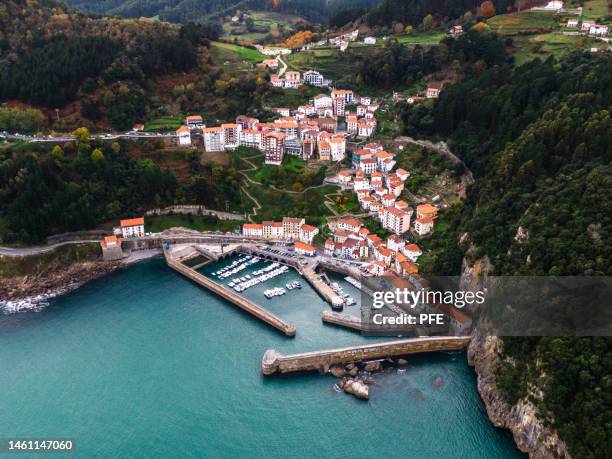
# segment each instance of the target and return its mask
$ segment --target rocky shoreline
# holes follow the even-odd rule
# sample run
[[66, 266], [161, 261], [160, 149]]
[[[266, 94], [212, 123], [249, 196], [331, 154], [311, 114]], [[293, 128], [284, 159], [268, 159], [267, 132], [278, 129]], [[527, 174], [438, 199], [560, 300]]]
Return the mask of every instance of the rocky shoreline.
[[101, 260], [78, 262], [68, 267], [49, 274], [38, 275], [18, 276], [7, 278], [0, 278], [0, 311], [7, 313], [13, 313], [27, 311], [39, 311], [48, 305], [50, 300], [73, 291], [90, 281], [103, 277], [119, 269], [127, 267], [136, 262], [159, 255], [159, 251], [151, 251], [146, 253], [135, 253], [123, 260], [110, 262]]
[[388, 358], [383, 361], [379, 360], [357, 363], [349, 363], [345, 365], [334, 365], [329, 369], [329, 373], [340, 380], [334, 385], [339, 390], [363, 400], [369, 400], [369, 386], [373, 384], [374, 380], [371, 376], [372, 373], [380, 372], [384, 370], [383, 362], [399, 367], [407, 365], [408, 361], [402, 358], [395, 360]]
[[571, 458], [565, 444], [555, 432], [545, 426], [539, 417], [536, 407], [529, 400], [522, 400], [515, 405], [508, 404], [504, 399], [501, 393], [497, 388], [495, 376], [500, 360], [500, 354], [503, 343], [498, 337], [474, 335], [468, 349], [468, 363], [475, 368], [477, 376], [477, 389], [484, 403], [489, 419], [496, 427], [509, 429], [512, 433], [514, 441], [520, 451], [528, 454], [533, 459]]

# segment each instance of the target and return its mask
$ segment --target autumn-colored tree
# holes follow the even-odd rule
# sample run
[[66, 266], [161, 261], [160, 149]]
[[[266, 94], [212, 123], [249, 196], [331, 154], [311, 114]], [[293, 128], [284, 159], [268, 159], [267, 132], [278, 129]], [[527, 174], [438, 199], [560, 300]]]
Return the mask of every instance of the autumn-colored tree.
[[313, 40], [315, 34], [309, 30], [304, 30], [306, 31], [301, 31], [289, 37], [285, 42], [286, 46], [292, 49], [298, 49], [302, 47], [307, 43]]
[[494, 5], [492, 1], [488, 0], [485, 0], [480, 6], [480, 13], [483, 17], [488, 18], [495, 16], [496, 12], [495, 6]]
[[483, 22], [476, 23], [473, 27], [474, 30], [490, 30], [490, 26], [487, 24]]

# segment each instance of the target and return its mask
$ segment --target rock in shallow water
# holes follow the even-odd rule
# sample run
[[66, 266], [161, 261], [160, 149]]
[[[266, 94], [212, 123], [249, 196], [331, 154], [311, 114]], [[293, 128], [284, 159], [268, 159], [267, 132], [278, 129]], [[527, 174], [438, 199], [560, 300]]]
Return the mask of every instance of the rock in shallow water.
[[332, 366], [330, 369], [330, 373], [335, 377], [341, 378], [341, 377], [345, 376], [345, 371], [342, 367], [336, 366]]
[[359, 380], [355, 380], [349, 379], [344, 384], [342, 388], [345, 392], [350, 394], [356, 397], [361, 399], [368, 400], [369, 396], [369, 387], [363, 382]]
[[373, 362], [369, 362], [365, 364], [364, 369], [364, 370], [368, 372], [372, 372], [381, 371], [382, 369], [382, 365], [380, 361], [375, 361]]

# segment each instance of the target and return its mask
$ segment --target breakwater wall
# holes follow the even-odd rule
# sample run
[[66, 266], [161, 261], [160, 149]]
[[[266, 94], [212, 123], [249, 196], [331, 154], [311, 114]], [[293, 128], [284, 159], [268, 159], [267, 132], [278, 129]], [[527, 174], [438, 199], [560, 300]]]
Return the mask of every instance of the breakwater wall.
[[324, 311], [321, 318], [323, 323], [331, 324], [356, 330], [360, 331], [363, 329], [361, 319], [358, 317], [343, 315], [336, 312], [330, 311]]
[[261, 367], [263, 375], [270, 375], [276, 373], [285, 373], [307, 371], [317, 371], [326, 373], [332, 365], [359, 362], [419, 353], [446, 351], [461, 351], [466, 349], [470, 341], [471, 337], [447, 337], [425, 337], [408, 339], [343, 348], [310, 352], [288, 355], [284, 355], [272, 349], [265, 352], [262, 360]]
[[165, 249], [164, 254], [168, 266], [199, 285], [204, 287], [237, 306], [248, 313], [278, 330], [288, 336], [295, 336], [296, 332], [295, 326], [282, 320], [272, 313], [226, 288], [183, 264], [179, 261], [173, 258]]

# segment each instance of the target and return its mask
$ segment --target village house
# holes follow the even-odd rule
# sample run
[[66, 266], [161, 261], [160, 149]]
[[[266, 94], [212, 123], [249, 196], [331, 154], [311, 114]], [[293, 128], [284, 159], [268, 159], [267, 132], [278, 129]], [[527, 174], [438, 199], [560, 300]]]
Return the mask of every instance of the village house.
[[394, 252], [398, 253], [399, 252], [405, 247], [405, 240], [394, 234], [390, 236], [389, 236], [386, 243], [387, 247]]
[[308, 224], [304, 224], [300, 226], [299, 239], [302, 242], [310, 244], [319, 232], [318, 228]]
[[468, 335], [472, 326], [472, 319], [464, 312], [453, 305], [442, 303], [434, 305], [449, 321], [450, 328], [448, 332], [456, 336]]
[[329, 238], [325, 241], [324, 250], [325, 255], [329, 256], [333, 256], [335, 251], [335, 244], [333, 240]]
[[416, 214], [417, 218], [435, 218], [437, 217], [437, 213], [439, 209], [437, 207], [430, 204], [421, 204], [423, 205], [418, 205], [416, 208]]
[[303, 79], [304, 83], [312, 86], [321, 87], [325, 86], [325, 79], [321, 73], [313, 70], [308, 70], [303, 75]]
[[419, 217], [421, 218], [416, 218], [414, 226], [416, 232], [419, 236], [423, 236], [429, 233], [433, 230], [434, 224], [435, 219], [431, 217]]
[[442, 84], [440, 83], [431, 83], [427, 86], [426, 93], [426, 97], [429, 98], [438, 98], [442, 88]]
[[422, 255], [422, 252], [418, 245], [414, 244], [409, 244], [404, 246], [402, 253], [409, 259], [413, 262], [416, 262], [418, 258]]
[[406, 210], [409, 208], [409, 204], [405, 201], [403, 200], [399, 200], [395, 202], [395, 207], [401, 210]]
[[330, 150], [331, 156], [332, 161], [340, 161], [344, 159], [346, 150], [346, 138], [342, 135], [333, 135], [329, 141], [331, 152]]
[[331, 90], [331, 95], [332, 99], [339, 98], [341, 97], [344, 98], [346, 104], [349, 105], [353, 104], [354, 100], [354, 92], [351, 90], [339, 90], [335, 88]]
[[324, 94], [320, 94], [314, 97], [312, 102], [316, 110], [317, 109], [327, 107], [332, 107], [333, 105], [333, 101], [332, 97], [329, 96]]
[[358, 220], [353, 218], [343, 218], [336, 221], [336, 229], [343, 230], [355, 233], [359, 232], [363, 224]]
[[192, 129], [197, 128], [197, 129], [205, 127], [204, 125], [202, 116], [198, 115], [192, 115], [186, 117], [186, 121], [185, 123], [188, 128]]
[[284, 79], [283, 79], [277, 75], [271, 75], [270, 78], [270, 82], [274, 87], [278, 87], [280, 88], [284, 87]]
[[353, 181], [353, 188], [355, 192], [363, 191], [367, 191], [369, 194], [369, 192], [371, 188], [369, 181], [364, 177], [355, 177]]
[[144, 237], [145, 234], [144, 229], [144, 217], [137, 217], [139, 218], [124, 219], [120, 221], [121, 236], [125, 239], [129, 238], [140, 237]]
[[296, 241], [294, 245], [295, 251], [297, 254], [301, 255], [310, 256], [314, 256], [316, 253], [316, 249], [312, 246], [308, 244], [304, 243], [300, 241]]
[[300, 231], [301, 227], [305, 224], [305, 218], [288, 217], [284, 217], [282, 221], [283, 229], [283, 233], [285, 238], [294, 239], [300, 239]]
[[383, 263], [387, 268], [391, 263], [393, 254], [391, 250], [387, 248], [382, 245], [377, 246], [373, 251], [375, 259]]
[[344, 97], [340, 96], [338, 96], [333, 98], [333, 114], [337, 116], [344, 116], [345, 114], [345, 107], [346, 103]]
[[347, 131], [350, 134], [354, 135], [358, 134], [358, 127], [359, 121], [357, 117], [358, 116], [351, 115], [346, 117]]
[[240, 145], [243, 146], [255, 148], [262, 150], [263, 148], [263, 133], [260, 131], [252, 129], [242, 129], [239, 134], [240, 141]]
[[121, 239], [114, 235], [103, 237], [105, 238], [100, 241], [100, 245], [102, 250], [103, 259], [106, 261], [113, 261], [117, 260], [122, 259], [124, 255], [121, 246]]
[[452, 26], [449, 30], [448, 35], [453, 38], [457, 38], [459, 36], [463, 33], [463, 29], [461, 25], [454, 25], [456, 26]]
[[349, 170], [343, 170], [338, 173], [338, 182], [344, 185], [349, 185], [352, 179], [352, 174]]
[[372, 36], [369, 36], [364, 39], [364, 44], [369, 45], [375, 45], [376, 43], [376, 38]]
[[284, 154], [284, 145], [285, 137], [284, 133], [271, 131], [264, 134], [264, 142], [265, 164], [280, 165], [282, 162]]
[[176, 133], [179, 145], [191, 145], [191, 136], [190, 129], [186, 126], [183, 125], [176, 130]]
[[283, 239], [284, 234], [282, 222], [266, 221], [262, 221], [262, 230], [263, 238], [270, 239], [276, 239], [274, 240]]
[[374, 276], [381, 276], [385, 273], [386, 269], [386, 267], [384, 263], [380, 261], [376, 260], [373, 260], [366, 268], [367, 272], [373, 275]]
[[223, 145], [225, 149], [230, 149], [232, 150], [236, 148], [240, 145], [240, 137], [241, 125], [234, 123], [228, 123], [226, 124], [222, 124], [221, 126], [223, 134]]
[[400, 276], [404, 277], [412, 275], [418, 274], [418, 266], [415, 264], [411, 262], [406, 260], [407, 261], [401, 261], [398, 268], [397, 272]]
[[300, 72], [294, 71], [286, 71], [284, 77], [285, 75], [285, 80], [284, 87], [287, 88], [296, 88], [302, 85]]
[[263, 224], [246, 223], [244, 225], [243, 223], [242, 234], [246, 237], [251, 237], [262, 238], [263, 236]]
[[607, 25], [599, 25], [595, 24], [589, 28], [589, 35], [594, 36], [607, 36], [609, 32], [609, 26]]
[[358, 137], [362, 137], [366, 138], [371, 136], [372, 135], [374, 130], [375, 124], [369, 120], [361, 119], [358, 123], [358, 131], [357, 133]]
[[566, 22], [566, 27], [577, 27], [578, 25], [578, 19], [568, 19], [567, 24]]
[[329, 142], [324, 140], [321, 140], [318, 144], [319, 159], [323, 161], [331, 161], [331, 146]]
[[275, 59], [265, 59], [262, 63], [264, 66], [273, 70], [276, 70], [278, 67], [278, 61], [275, 57]]
[[136, 124], [132, 127], [132, 131], [135, 132], [140, 132], [144, 130], [145, 126], [144, 124]]
[[240, 115], [235, 119], [235, 123], [241, 125], [242, 129], [244, 130], [249, 129], [254, 130], [259, 122], [258, 118], [254, 118], [244, 115]]
[[379, 216], [382, 226], [387, 229], [398, 235], [407, 232], [410, 228], [410, 221], [412, 214], [412, 210], [406, 211], [401, 210], [394, 207], [385, 207], [379, 212]]
[[302, 142], [302, 159], [307, 160], [311, 159], [314, 155], [315, 147], [315, 141], [311, 139], [304, 139]]
[[205, 149], [208, 152], [224, 151], [223, 130], [221, 127], [211, 127], [209, 128], [204, 128], [203, 133]]

